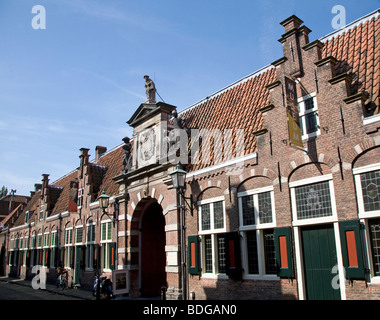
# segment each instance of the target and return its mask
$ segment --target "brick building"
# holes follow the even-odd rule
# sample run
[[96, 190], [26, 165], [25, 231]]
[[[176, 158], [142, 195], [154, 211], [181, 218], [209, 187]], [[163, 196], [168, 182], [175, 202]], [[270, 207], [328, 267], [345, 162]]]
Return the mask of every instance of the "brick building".
[[[132, 139], [109, 151], [102, 147], [97, 147], [94, 161], [89, 159], [89, 149], [81, 148], [79, 168], [55, 182], [49, 183], [48, 175], [43, 175], [41, 189], [36, 192], [9, 234], [8, 272], [21, 277], [30, 277], [30, 266], [45, 265], [51, 280], [56, 276], [55, 267], [62, 264], [69, 269], [74, 283], [89, 287], [97, 267], [109, 273], [114, 269], [127, 269], [131, 297], [159, 295], [162, 286], [167, 287], [168, 298], [179, 299], [183, 294], [196, 299], [380, 299], [380, 111], [380, 11], [378, 10], [319, 40], [309, 42], [309, 30], [298, 17], [292, 16], [280, 23], [285, 30], [279, 41], [283, 47], [283, 57], [177, 114], [175, 106], [156, 101], [150, 93], [147, 102], [142, 103], [127, 123], [135, 130]], [[178, 208], [180, 197], [172, 185], [170, 175], [175, 169], [178, 160], [187, 172], [185, 196], [188, 200], [184, 211]], [[104, 215], [97, 200], [104, 190], [110, 197], [110, 206]], [[186, 240], [185, 269], [181, 265], [181, 229]], [[180, 228], [182, 211], [185, 228]]]

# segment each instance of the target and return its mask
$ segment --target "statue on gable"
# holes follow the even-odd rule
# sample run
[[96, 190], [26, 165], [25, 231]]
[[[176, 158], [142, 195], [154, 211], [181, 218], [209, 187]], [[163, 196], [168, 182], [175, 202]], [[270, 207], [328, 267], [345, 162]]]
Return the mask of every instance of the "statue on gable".
[[132, 145], [130, 141], [130, 138], [126, 137], [122, 139], [124, 143], [123, 147], [122, 147], [124, 152], [123, 155], [123, 163], [122, 161], [123, 167], [123, 172], [124, 174], [128, 172], [130, 170], [132, 163], [132, 158], [131, 151]]
[[147, 97], [147, 101], [146, 99], [145, 103], [152, 103], [152, 104], [156, 103], [156, 90], [154, 82], [150, 79], [148, 75], [146, 75], [144, 76], [145, 82], [145, 90]]

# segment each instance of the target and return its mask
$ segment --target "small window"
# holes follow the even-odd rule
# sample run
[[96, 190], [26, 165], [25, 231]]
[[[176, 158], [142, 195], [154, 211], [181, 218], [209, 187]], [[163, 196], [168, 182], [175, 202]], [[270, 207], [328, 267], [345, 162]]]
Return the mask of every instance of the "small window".
[[299, 99], [298, 100], [298, 106], [302, 138], [304, 140], [309, 138], [320, 134], [319, 125], [318, 111], [315, 94], [312, 94]]
[[86, 239], [87, 243], [91, 243], [95, 242], [95, 224], [94, 226], [93, 222], [89, 222], [89, 224], [87, 224], [87, 237]]
[[72, 245], [72, 229], [66, 229], [65, 240], [65, 245]]
[[74, 230], [76, 230], [76, 238], [75, 243], [78, 244], [82, 244], [83, 238], [83, 227], [78, 227]]
[[41, 205], [40, 210], [40, 214], [39, 219], [42, 220], [43, 220], [44, 216], [44, 205]]
[[377, 171], [372, 171], [364, 173], [360, 175], [361, 186], [363, 198], [364, 211], [367, 212], [380, 210], [380, 170], [375, 170]]
[[112, 239], [112, 223], [110, 222], [103, 222], [101, 226], [101, 241], [103, 242], [107, 241], [111, 241]]
[[371, 241], [370, 246], [371, 244], [372, 261], [374, 273], [376, 276], [380, 276], [380, 219], [370, 219], [369, 222], [370, 237]]
[[77, 205], [79, 209], [82, 208], [83, 204], [83, 193], [84, 189], [83, 188], [79, 188], [81, 189], [78, 189], [78, 198]]

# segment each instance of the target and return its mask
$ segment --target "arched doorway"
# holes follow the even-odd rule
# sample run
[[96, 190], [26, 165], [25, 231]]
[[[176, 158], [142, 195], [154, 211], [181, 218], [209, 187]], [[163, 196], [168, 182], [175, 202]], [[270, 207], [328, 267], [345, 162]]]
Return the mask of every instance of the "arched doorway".
[[161, 287], [166, 285], [166, 278], [165, 267], [166, 263], [165, 244], [165, 219], [163, 215], [161, 206], [156, 201], [153, 204], [149, 205], [143, 213], [141, 223], [141, 246], [140, 250], [141, 256], [140, 262], [141, 282], [141, 295], [146, 297], [159, 296], [161, 291]]

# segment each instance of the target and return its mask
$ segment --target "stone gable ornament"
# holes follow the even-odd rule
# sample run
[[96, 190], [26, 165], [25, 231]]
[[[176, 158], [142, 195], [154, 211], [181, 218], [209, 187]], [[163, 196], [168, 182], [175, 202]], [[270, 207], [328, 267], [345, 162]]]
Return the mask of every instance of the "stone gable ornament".
[[131, 150], [132, 146], [130, 142], [130, 138], [126, 137], [122, 139], [124, 143], [123, 147], [122, 147], [124, 152], [123, 153], [123, 160], [122, 165], [123, 163], [123, 171], [124, 175], [126, 173], [130, 170], [132, 162], [131, 164], [132, 157], [131, 152]]
[[152, 104], [156, 103], [156, 90], [154, 82], [150, 79], [148, 75], [146, 75], [144, 76], [145, 82], [145, 90], [147, 97], [147, 101], [146, 99], [145, 103], [152, 103]]

